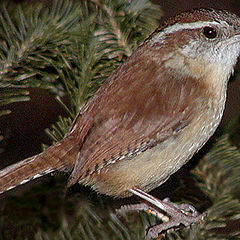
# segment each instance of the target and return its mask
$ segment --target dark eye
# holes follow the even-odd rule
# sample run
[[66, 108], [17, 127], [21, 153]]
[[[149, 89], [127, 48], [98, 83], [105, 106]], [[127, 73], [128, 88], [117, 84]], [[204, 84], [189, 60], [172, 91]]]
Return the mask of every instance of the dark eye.
[[217, 35], [216, 29], [212, 27], [204, 27], [203, 32], [203, 33], [205, 36], [206, 37], [210, 39], [214, 39]]

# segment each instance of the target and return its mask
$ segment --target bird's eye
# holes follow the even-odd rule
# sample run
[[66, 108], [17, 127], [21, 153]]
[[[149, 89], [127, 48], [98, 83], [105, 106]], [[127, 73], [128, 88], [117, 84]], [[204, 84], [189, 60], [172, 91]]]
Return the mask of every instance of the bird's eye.
[[203, 29], [203, 33], [205, 36], [206, 37], [209, 39], [213, 39], [216, 38], [217, 34], [217, 32], [215, 28], [211, 27], [204, 27]]

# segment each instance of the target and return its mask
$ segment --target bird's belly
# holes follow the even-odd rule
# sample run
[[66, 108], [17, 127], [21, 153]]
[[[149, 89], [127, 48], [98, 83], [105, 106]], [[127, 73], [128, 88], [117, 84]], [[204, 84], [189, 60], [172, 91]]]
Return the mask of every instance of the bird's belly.
[[196, 117], [194, 121], [186, 127], [180, 132], [154, 147], [145, 151], [134, 157], [128, 159], [124, 159], [104, 169], [93, 178], [90, 185], [97, 191], [104, 194], [121, 197], [125, 197], [130, 195], [127, 190], [132, 188], [137, 187], [145, 191], [150, 191], [163, 183], [175, 172], [191, 158], [193, 154], [203, 146], [216, 129], [220, 121], [221, 116], [217, 117], [217, 121], [209, 121], [209, 118], [205, 116], [204, 118]]

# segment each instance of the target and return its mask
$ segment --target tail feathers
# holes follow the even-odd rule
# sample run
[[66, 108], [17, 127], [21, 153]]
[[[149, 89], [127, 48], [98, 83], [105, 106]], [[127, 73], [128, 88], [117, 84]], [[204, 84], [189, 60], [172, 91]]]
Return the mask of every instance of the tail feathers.
[[0, 194], [10, 190], [18, 186], [26, 183], [32, 180], [47, 174], [56, 170], [50, 166], [49, 165], [46, 169], [36, 167], [34, 166], [37, 165], [37, 160], [39, 160], [39, 155], [36, 155], [36, 156], [26, 159], [20, 162], [10, 166], [0, 171]]
[[78, 148], [76, 144], [72, 139], [67, 138], [52, 146], [42, 153], [26, 159], [17, 163], [7, 167], [0, 171], [0, 194], [10, 190], [18, 186], [26, 183], [32, 180], [40, 177], [49, 173], [56, 171], [70, 171], [73, 169], [77, 156], [78, 152]]

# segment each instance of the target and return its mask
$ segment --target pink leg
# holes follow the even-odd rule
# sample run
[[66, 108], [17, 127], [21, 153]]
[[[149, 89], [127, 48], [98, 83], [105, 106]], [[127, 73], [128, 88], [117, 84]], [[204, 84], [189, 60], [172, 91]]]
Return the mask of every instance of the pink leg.
[[[165, 230], [175, 227], [179, 226], [181, 223], [185, 226], [189, 226], [193, 223], [198, 223], [203, 221], [205, 214], [199, 214], [193, 206], [187, 204], [183, 204], [179, 205], [173, 203], [168, 199], [161, 200], [154, 197], [146, 193], [139, 189], [136, 188], [128, 190], [135, 195], [141, 198], [146, 203], [142, 203], [133, 205], [128, 205], [122, 206], [119, 210], [119, 212], [125, 212], [137, 210], [138, 211], [145, 211], [156, 216], [161, 219], [163, 223], [149, 228], [149, 230], [147, 234], [146, 239], [157, 238], [158, 234]], [[170, 217], [168, 217], [161, 212], [159, 212], [159, 209], [167, 214]]]

